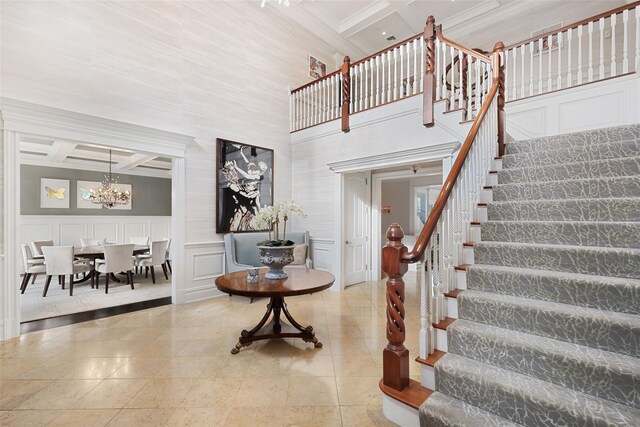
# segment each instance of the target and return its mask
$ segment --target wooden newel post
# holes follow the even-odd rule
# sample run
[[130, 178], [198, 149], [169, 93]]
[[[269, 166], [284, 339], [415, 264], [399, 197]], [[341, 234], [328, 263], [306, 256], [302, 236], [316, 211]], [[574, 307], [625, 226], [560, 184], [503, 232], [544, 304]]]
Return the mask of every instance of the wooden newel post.
[[388, 241], [382, 252], [382, 263], [384, 272], [389, 276], [386, 283], [387, 291], [387, 306], [386, 313], [387, 317], [386, 332], [388, 343], [383, 352], [383, 384], [399, 391], [408, 386], [409, 382], [409, 352], [404, 345], [406, 331], [404, 322], [405, 314], [404, 304], [405, 294], [403, 277], [409, 266], [401, 261], [402, 254], [407, 252], [407, 248], [401, 241], [404, 236], [403, 230], [398, 223], [392, 223], [387, 232]]
[[505, 46], [502, 42], [497, 42], [494, 47], [492, 57], [493, 79], [499, 81], [498, 98], [498, 155], [502, 157], [505, 153], [506, 123], [506, 118], [504, 109], [505, 103], [505, 84], [504, 61], [502, 58]]
[[430, 127], [434, 125], [434, 111], [433, 106], [435, 99], [436, 86], [435, 73], [436, 60], [435, 55], [435, 43], [436, 35], [435, 20], [433, 16], [428, 16], [424, 30], [425, 52], [424, 83], [423, 98], [423, 126]]
[[341, 69], [342, 79], [343, 84], [342, 87], [342, 99], [341, 122], [341, 130], [344, 132], [350, 132], [349, 123], [350, 92], [350, 60], [349, 56], [345, 56]]

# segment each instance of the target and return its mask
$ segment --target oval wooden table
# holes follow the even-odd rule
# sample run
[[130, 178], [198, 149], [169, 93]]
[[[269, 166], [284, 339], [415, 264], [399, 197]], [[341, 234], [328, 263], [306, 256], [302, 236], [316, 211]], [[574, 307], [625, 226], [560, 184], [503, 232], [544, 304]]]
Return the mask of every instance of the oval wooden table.
[[[313, 343], [316, 348], [322, 347], [322, 343], [316, 338], [312, 326], [302, 326], [295, 320], [289, 312], [283, 297], [311, 294], [327, 289], [334, 283], [335, 279], [333, 275], [327, 272], [312, 269], [284, 268], [290, 277], [283, 279], [267, 279], [263, 276], [269, 269], [265, 267], [259, 270], [259, 283], [251, 284], [247, 282], [247, 271], [240, 271], [218, 277], [215, 281], [216, 287], [221, 291], [229, 294], [250, 297], [269, 297], [270, 301], [265, 314], [258, 324], [250, 330], [243, 330], [235, 347], [231, 350], [231, 354], [237, 354], [242, 347], [248, 346], [255, 341], [274, 338], [300, 338], [307, 342]], [[291, 325], [281, 324], [280, 317], [282, 312]], [[273, 316], [271, 321], [267, 324], [272, 312]]]

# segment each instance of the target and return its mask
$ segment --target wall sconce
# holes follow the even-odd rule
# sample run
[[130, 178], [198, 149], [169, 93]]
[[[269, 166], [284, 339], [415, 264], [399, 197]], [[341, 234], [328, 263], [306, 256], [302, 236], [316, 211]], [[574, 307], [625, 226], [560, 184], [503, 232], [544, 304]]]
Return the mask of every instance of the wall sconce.
[[381, 208], [381, 212], [384, 213], [390, 213], [391, 211], [391, 206], [389, 205], [382, 205]]

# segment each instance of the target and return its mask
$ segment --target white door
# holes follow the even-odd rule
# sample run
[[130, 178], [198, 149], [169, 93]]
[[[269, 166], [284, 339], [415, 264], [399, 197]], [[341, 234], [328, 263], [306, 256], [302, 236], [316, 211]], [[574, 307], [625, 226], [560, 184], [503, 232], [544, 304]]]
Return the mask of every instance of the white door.
[[369, 212], [370, 202], [370, 172], [365, 173], [355, 173], [345, 175], [345, 214], [344, 273], [345, 286], [366, 281], [369, 261], [369, 240], [370, 218]]

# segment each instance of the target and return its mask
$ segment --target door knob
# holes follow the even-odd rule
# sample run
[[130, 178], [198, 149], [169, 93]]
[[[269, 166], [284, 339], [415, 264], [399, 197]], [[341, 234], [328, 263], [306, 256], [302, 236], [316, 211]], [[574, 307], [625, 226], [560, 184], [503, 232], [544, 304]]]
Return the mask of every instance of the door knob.
[[351, 242], [347, 240], [346, 242], [345, 240], [345, 244], [350, 244]]

